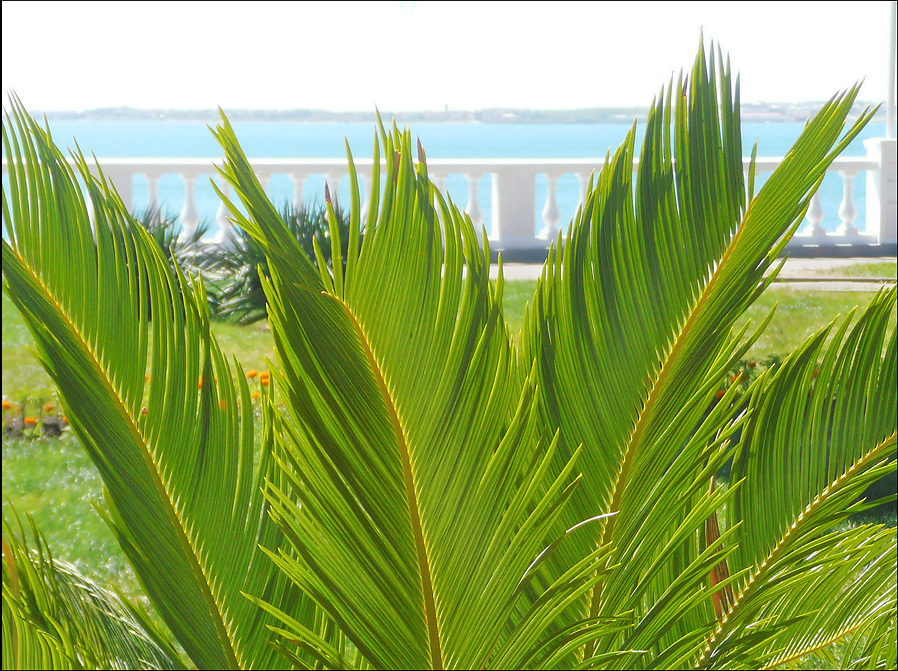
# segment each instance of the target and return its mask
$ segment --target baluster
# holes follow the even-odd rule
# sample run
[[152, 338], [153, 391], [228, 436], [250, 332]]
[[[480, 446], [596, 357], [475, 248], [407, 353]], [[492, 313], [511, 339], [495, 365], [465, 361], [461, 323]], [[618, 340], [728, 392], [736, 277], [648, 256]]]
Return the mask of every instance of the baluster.
[[447, 176], [440, 174], [435, 174], [431, 173], [430, 177], [437, 189], [440, 193], [445, 195], [445, 184]]
[[185, 190], [185, 200], [183, 208], [180, 214], [181, 230], [181, 237], [190, 237], [195, 231], [199, 222], [199, 216], [195, 201], [195, 186], [198, 176], [182, 173], [181, 176], [184, 182]]
[[478, 183], [481, 177], [480, 173], [465, 173], [469, 183], [469, 201], [467, 205], [466, 210], [475, 228], [479, 228], [483, 222], [483, 216], [480, 208], [478, 194]]
[[578, 181], [579, 189], [579, 201], [577, 207], [578, 210], [584, 205], [586, 197], [586, 193], [588, 182], [587, 183], [588, 177], [585, 173], [576, 172], [578, 173], [574, 173]]
[[839, 209], [839, 214], [842, 224], [837, 228], [837, 233], [842, 236], [849, 237], [858, 236], [859, 232], [853, 223], [857, 215], [857, 210], [853, 198], [852, 183], [856, 173], [852, 171], [842, 170], [838, 172], [843, 177], [843, 199]]
[[546, 226], [541, 233], [540, 237], [550, 240], [555, 237], [560, 216], [560, 212], [557, 203], [557, 175], [546, 174], [547, 182], [547, 198], [545, 206], [542, 212], [542, 218]]
[[370, 199], [370, 194], [366, 187], [369, 178], [360, 172], [357, 172], [358, 185], [360, 201], [360, 208], [359, 217], [361, 226], [364, 227], [367, 218]]
[[298, 209], [303, 206], [303, 189], [305, 180], [307, 175], [303, 173], [290, 173], [290, 176], [293, 183], [293, 202], [294, 208]]
[[[436, 174], [429, 170], [429, 177], [433, 183], [436, 190], [445, 197], [446, 193], [445, 189], [446, 175], [440, 174]], [[437, 218], [440, 224], [441, 241], [445, 242], [445, 234], [443, 216], [438, 204], [438, 200], [435, 194], [432, 202], [434, 206]]]
[[146, 177], [148, 184], [148, 209], [157, 206], [158, 202], [158, 183], [161, 176], [162, 175], [147, 173]]
[[814, 194], [806, 214], [806, 218], [809, 223], [803, 232], [803, 236], [818, 237], [826, 237], [826, 232], [820, 224], [824, 215], [824, 210], [820, 199], [819, 190]]
[[89, 193], [85, 192], [84, 195], [85, 205], [86, 205], [89, 222], [93, 235], [95, 242], [97, 238], [96, 233], [96, 220], [93, 203], [90, 197]]
[[[216, 223], [219, 228], [219, 232], [216, 238], [216, 242], [224, 248], [231, 249], [235, 248], [236, 236], [232, 224], [228, 217], [229, 211], [223, 200], [220, 203], [216, 213]], [[227, 180], [221, 179], [221, 191], [228, 198], [230, 190], [230, 185]]]
[[325, 176], [326, 183], [328, 186], [334, 207], [336, 208], [338, 204], [338, 195], [340, 180], [342, 175], [338, 173], [327, 173]]

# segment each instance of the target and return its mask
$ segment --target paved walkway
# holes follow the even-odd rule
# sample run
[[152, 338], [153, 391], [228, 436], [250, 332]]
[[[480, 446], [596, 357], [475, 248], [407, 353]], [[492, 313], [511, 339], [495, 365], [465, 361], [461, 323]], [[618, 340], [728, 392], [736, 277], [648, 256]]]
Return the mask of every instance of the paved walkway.
[[[888, 282], [895, 283], [895, 279], [864, 282], [862, 277], [854, 278], [850, 281], [837, 281], [840, 276], [838, 269], [853, 265], [895, 261], [895, 256], [882, 258], [804, 258], [788, 259], [779, 277], [779, 281], [773, 286], [780, 288], [788, 288], [792, 290], [863, 291], [875, 291]], [[543, 266], [538, 264], [503, 263], [504, 277], [509, 280], [537, 280]], [[496, 278], [498, 266], [494, 264], [491, 268], [491, 277]]]

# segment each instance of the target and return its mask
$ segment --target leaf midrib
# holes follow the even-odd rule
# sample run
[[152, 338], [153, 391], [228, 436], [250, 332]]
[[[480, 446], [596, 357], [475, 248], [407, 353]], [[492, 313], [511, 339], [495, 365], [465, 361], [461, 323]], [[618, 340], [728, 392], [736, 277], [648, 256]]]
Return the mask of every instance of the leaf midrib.
[[99, 376], [113, 401], [119, 408], [129, 430], [140, 447], [143, 459], [151, 475], [151, 479], [164, 502], [163, 506], [170, 520], [192, 571], [198, 579], [201, 594], [209, 607], [209, 611], [220, 640], [227, 645], [222, 646], [225, 656], [235, 669], [243, 668], [236, 658], [236, 650], [229, 631], [225, 623], [217, 600], [212, 592], [199, 556], [186, 532], [184, 524], [161, 477], [158, 467], [142, 435], [112, 385], [110, 378], [79, 329], [70, 319], [49, 289], [11, 244], [9, 248], [36, 285], [40, 288], [59, 316], [69, 328]]
[[403, 468], [403, 477], [406, 490], [406, 496], [415, 544], [417, 561], [421, 578], [432, 665], [432, 669], [443, 669], [441, 647], [429, 560], [421, 522], [419, 507], [408, 444], [403, 425], [398, 415], [395, 401], [388, 387], [382, 370], [371, 347], [370, 342], [361, 325], [348, 305], [338, 297], [323, 291], [322, 294], [336, 301], [346, 314], [355, 331], [387, 410], [394, 433]]
[[821, 506], [832, 496], [840, 491], [839, 486], [849, 479], [851, 475], [871, 461], [879, 456], [879, 452], [897, 439], [895, 431], [862, 457], [832, 483], [826, 487], [823, 493], [806, 506], [772, 549], [755, 571], [751, 573], [746, 584], [735, 597], [733, 607], [724, 616], [713, 635], [709, 639], [701, 656], [696, 663], [696, 669], [701, 665], [734, 614], [746, 601], [782, 551]]
[[[682, 347], [702, 309], [720, 278], [721, 272], [726, 266], [744, 230], [744, 226], [739, 226], [729, 243], [720, 261], [698, 300], [693, 307], [686, 322], [680, 331], [677, 339], [666, 358], [657, 379], [653, 385], [636, 425], [628, 441], [621, 467], [613, 488], [612, 500], [608, 510], [617, 511], [626, 486], [640, 440], [660, 394], [661, 390], [665, 388], [665, 382]], [[618, 516], [612, 516], [604, 527], [600, 536], [599, 547], [612, 542]], [[596, 617], [600, 608], [604, 582], [602, 580], [595, 588], [590, 611], [590, 617]]]

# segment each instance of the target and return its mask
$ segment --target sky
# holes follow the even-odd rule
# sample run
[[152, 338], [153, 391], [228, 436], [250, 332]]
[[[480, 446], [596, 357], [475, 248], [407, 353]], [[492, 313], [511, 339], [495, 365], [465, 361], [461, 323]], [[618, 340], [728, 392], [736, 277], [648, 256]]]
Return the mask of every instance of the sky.
[[718, 42], [742, 77], [742, 102], [798, 102], [823, 100], [860, 79], [866, 79], [860, 98], [875, 101], [886, 97], [888, 71], [890, 2], [555, 2], [2, 2], [2, 88], [5, 96], [14, 89], [28, 109], [45, 111], [127, 106], [140, 108], [311, 109], [370, 111], [376, 106], [385, 111], [506, 108], [567, 109], [586, 107], [647, 106], [673, 73], [692, 65], [702, 31], [706, 42]]

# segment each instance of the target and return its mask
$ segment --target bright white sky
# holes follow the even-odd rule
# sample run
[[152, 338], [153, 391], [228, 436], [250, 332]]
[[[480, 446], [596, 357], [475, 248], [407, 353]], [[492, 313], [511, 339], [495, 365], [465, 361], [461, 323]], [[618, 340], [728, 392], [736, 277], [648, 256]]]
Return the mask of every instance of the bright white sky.
[[672, 73], [693, 62], [702, 26], [706, 40], [718, 41], [742, 76], [742, 100], [778, 102], [821, 100], [865, 77], [862, 100], [884, 99], [888, 69], [890, 2], [848, 2], [138, 2], [2, 2], [2, 93], [15, 90], [30, 110], [80, 110], [101, 107], [267, 109], [317, 108], [334, 110], [391, 111], [509, 107], [553, 109], [648, 104]]

